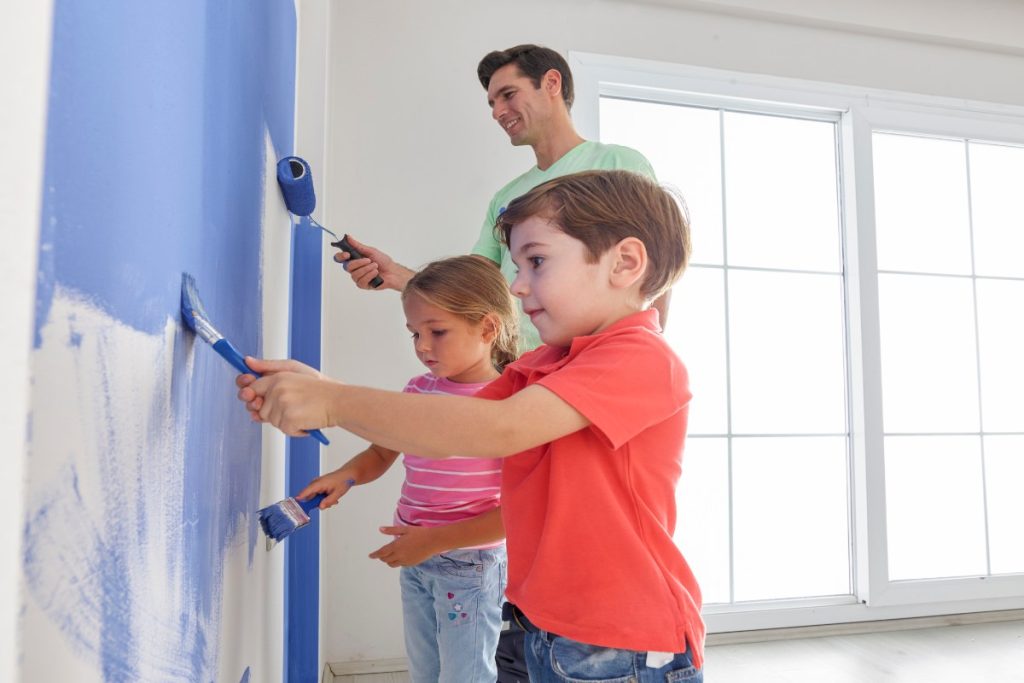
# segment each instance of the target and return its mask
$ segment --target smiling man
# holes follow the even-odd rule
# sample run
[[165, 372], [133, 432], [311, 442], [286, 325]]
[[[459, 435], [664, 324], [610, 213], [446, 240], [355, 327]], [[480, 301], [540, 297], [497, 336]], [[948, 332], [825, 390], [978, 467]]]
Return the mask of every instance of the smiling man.
[[[509, 202], [548, 180], [573, 173], [590, 170], [630, 170], [655, 179], [654, 172], [646, 157], [631, 148], [585, 140], [575, 129], [570, 113], [574, 98], [573, 78], [567, 62], [557, 51], [544, 47], [526, 44], [486, 54], [477, 66], [477, 75], [487, 94], [487, 102], [493, 118], [516, 146], [528, 145], [534, 150], [536, 165], [501, 188], [491, 200], [477, 241], [472, 251], [497, 263], [508, 281], [513, 281], [516, 271], [506, 247], [499, 242], [494, 233], [495, 220]], [[359, 288], [370, 289], [370, 281], [379, 275], [384, 281], [382, 288], [402, 290], [413, 272], [380, 250], [355, 240], [351, 240], [366, 258], [350, 260], [346, 268]], [[521, 316], [521, 350], [531, 350], [540, 344], [539, 337], [528, 316]], [[668, 298], [668, 293], [654, 303], [663, 326], [667, 316]], [[343, 262], [350, 256], [342, 251], [334, 259]]]

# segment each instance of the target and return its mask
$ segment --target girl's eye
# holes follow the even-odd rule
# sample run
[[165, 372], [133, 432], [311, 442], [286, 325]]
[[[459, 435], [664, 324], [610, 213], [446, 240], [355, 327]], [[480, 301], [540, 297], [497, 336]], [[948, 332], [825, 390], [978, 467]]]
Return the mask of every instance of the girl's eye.
[[447, 331], [448, 330], [433, 330], [431, 334], [435, 337], [440, 337], [444, 335]]
[[411, 337], [414, 341], [415, 340], [419, 338], [419, 334], [415, 332], [414, 331], [411, 335]]
[[527, 259], [533, 266], [535, 268], [539, 267], [544, 261], [544, 257], [538, 256], [534, 256]]

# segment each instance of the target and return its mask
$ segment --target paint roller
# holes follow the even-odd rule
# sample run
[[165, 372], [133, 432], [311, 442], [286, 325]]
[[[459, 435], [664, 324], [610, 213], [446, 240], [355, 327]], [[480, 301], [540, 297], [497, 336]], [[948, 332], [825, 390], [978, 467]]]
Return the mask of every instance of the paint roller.
[[[308, 217], [312, 225], [333, 236], [335, 240], [331, 245], [349, 253], [352, 260], [365, 257], [350, 244], [346, 234], [339, 239], [337, 235], [313, 219], [311, 215], [316, 204], [311, 168], [305, 160], [296, 156], [289, 156], [281, 159], [277, 165], [277, 178], [283, 194], [286, 206], [291, 213], [300, 217]], [[378, 275], [370, 283], [371, 287], [376, 288], [383, 284], [382, 278]]]

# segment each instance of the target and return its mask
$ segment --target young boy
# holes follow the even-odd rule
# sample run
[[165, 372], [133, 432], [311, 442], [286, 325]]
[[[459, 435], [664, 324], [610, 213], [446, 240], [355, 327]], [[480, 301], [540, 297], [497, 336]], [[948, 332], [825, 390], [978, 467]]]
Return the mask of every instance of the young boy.
[[376, 443], [429, 457], [466, 456], [503, 458], [502, 503], [509, 562], [507, 591], [513, 617], [528, 631], [527, 660], [533, 683], [572, 680], [700, 681], [704, 633], [699, 585], [672, 539], [676, 520], [675, 499], [690, 396], [685, 368], [665, 342], [650, 302], [671, 286], [685, 268], [690, 248], [688, 222], [675, 199], [649, 179], [627, 171], [595, 171], [555, 178], [510, 203], [496, 225], [519, 271], [511, 285], [545, 344], [509, 366], [500, 377], [474, 397], [418, 396], [345, 385], [328, 379], [294, 361], [251, 361], [265, 377], [239, 376], [240, 396], [257, 420], [269, 422], [291, 435], [326, 426], [339, 426]]

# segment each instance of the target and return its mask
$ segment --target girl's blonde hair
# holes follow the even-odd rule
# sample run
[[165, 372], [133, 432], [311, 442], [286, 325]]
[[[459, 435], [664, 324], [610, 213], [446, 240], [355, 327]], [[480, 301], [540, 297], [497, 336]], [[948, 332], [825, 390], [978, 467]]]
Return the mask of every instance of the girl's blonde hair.
[[500, 270], [494, 262], [481, 256], [470, 255], [449, 258], [431, 262], [420, 270], [408, 281], [401, 295], [403, 303], [411, 294], [419, 295], [430, 304], [464, 319], [474, 325], [481, 323], [487, 315], [492, 315], [497, 328], [491, 351], [492, 361], [497, 369], [502, 370], [505, 366], [518, 358], [519, 320], [516, 303]]

